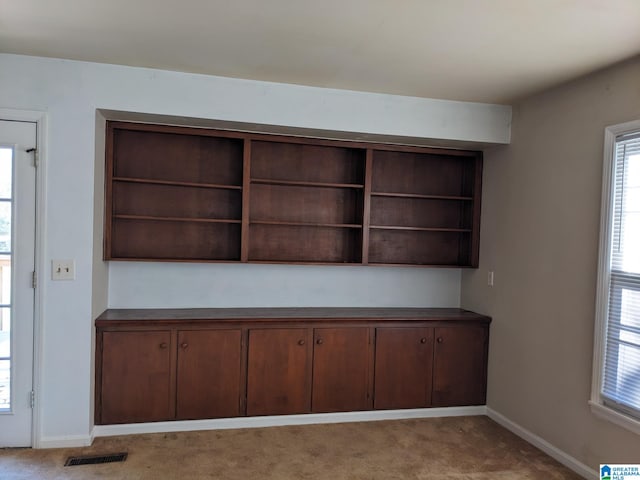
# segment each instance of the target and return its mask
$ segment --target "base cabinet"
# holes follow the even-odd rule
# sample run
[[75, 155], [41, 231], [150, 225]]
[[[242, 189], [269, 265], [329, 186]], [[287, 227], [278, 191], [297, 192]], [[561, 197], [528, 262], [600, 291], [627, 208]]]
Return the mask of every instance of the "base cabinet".
[[311, 330], [304, 328], [283, 328], [279, 329], [253, 329], [249, 331], [248, 367], [247, 372], [247, 416], [309, 413], [310, 409], [311, 389]]
[[101, 423], [110, 424], [160, 421], [173, 419], [174, 415], [175, 401], [173, 395], [174, 389], [172, 383], [172, 344], [170, 331], [148, 331], [126, 332], [104, 332], [102, 336], [102, 374]]
[[374, 405], [376, 409], [392, 409], [478, 405], [484, 405], [486, 398], [486, 373], [488, 346], [488, 326], [454, 326], [431, 328], [378, 328], [376, 334], [375, 391], [375, 400]]
[[102, 345], [98, 363], [99, 380], [97, 397], [99, 404], [96, 413], [96, 424], [112, 424], [212, 418], [237, 416], [241, 414], [242, 385], [241, 362], [242, 357], [241, 330], [193, 330], [181, 331], [168, 329], [164, 331], [106, 331], [98, 335]]
[[189, 330], [178, 332], [176, 406], [176, 419], [182, 420], [209, 418], [232, 417], [241, 415], [241, 330]]
[[371, 409], [370, 376], [372, 361], [370, 343], [370, 329], [363, 327], [343, 328], [319, 328], [314, 330], [313, 381], [312, 411], [317, 413], [364, 410]]
[[370, 409], [370, 334], [368, 328], [355, 327], [351, 328], [287, 329], [253, 329], [249, 331], [249, 348], [247, 384], [247, 416], [261, 415], [294, 414], [315, 412], [319, 413], [362, 410]]
[[437, 407], [452, 406], [481, 405], [485, 404], [486, 396], [487, 363], [488, 341], [488, 328], [475, 326], [461, 327], [441, 327], [435, 328], [432, 406]]
[[433, 328], [419, 327], [397, 328], [383, 327], [376, 330], [375, 381], [375, 397], [374, 408], [381, 409], [423, 408], [430, 406], [431, 402], [433, 351]]
[[215, 309], [188, 310], [108, 310], [97, 320], [96, 377], [96, 424], [112, 424], [256, 416], [475, 405], [485, 404], [489, 329], [490, 317], [454, 309]]

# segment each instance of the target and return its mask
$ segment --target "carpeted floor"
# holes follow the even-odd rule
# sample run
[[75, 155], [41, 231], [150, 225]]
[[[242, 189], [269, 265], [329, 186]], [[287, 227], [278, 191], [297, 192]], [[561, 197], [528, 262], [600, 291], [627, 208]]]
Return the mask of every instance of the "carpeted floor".
[[[0, 450], [0, 480], [68, 479], [181, 479], [261, 480], [265, 479], [374, 480], [497, 479], [501, 480], [536, 479], [577, 479], [581, 478], [486, 417], [478, 416], [264, 428], [124, 436], [96, 439], [91, 448], [46, 450], [14, 449]], [[114, 453], [126, 450], [130, 455], [124, 463], [63, 467], [67, 456]]]

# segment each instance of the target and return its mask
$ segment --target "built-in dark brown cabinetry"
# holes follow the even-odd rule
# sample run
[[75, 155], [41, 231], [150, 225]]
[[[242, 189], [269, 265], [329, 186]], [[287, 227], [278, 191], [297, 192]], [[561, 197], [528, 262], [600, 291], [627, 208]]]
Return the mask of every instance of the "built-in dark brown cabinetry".
[[248, 368], [247, 375], [247, 416], [285, 414], [308, 413], [310, 409], [311, 389], [311, 330], [307, 328], [275, 328], [273, 329], [250, 329], [249, 334]]
[[108, 122], [106, 148], [105, 260], [150, 260], [403, 265], [478, 266], [482, 152], [314, 139], [158, 125]]
[[333, 146], [250, 140], [250, 173], [249, 244], [248, 261], [360, 263], [362, 258], [361, 244], [365, 155], [365, 150]]
[[107, 131], [107, 202], [106, 257], [114, 259], [240, 260], [241, 221], [242, 217], [243, 141], [239, 139], [187, 134], [169, 129], [157, 129], [139, 125], [135, 128], [114, 128], [111, 124]]
[[102, 333], [101, 364], [101, 422], [107, 424], [129, 422], [141, 422], [169, 420], [174, 418], [175, 402], [172, 373], [172, 344], [170, 331], [111, 331]]
[[435, 338], [435, 344], [433, 372], [433, 382], [432, 405], [437, 406], [477, 405], [484, 404], [486, 395], [486, 362], [478, 362], [479, 358], [486, 358], [488, 345], [488, 329], [480, 326], [469, 326], [464, 328], [452, 327], [437, 327], [434, 332]]
[[247, 416], [264, 415], [363, 410], [369, 408], [370, 361], [369, 354], [369, 329], [361, 327], [345, 328], [321, 328], [313, 330], [305, 328], [250, 329], [249, 334], [249, 347], [247, 389]]
[[481, 405], [485, 402], [488, 333], [490, 318], [460, 309], [350, 308], [245, 309], [107, 310], [97, 319], [96, 380], [96, 424], [110, 424], [226, 417], [333, 412], [378, 409], [418, 408], [438, 406]]
[[477, 266], [477, 249], [474, 245], [479, 227], [479, 199], [481, 162], [479, 156], [471, 157], [455, 152], [410, 152], [374, 151], [372, 165], [371, 209], [369, 249], [369, 263]]
[[375, 399], [374, 408], [380, 409], [421, 408], [431, 406], [431, 393], [433, 350], [433, 328], [427, 327], [382, 327], [376, 329], [375, 362]]
[[359, 327], [320, 328], [314, 329], [313, 383], [312, 412], [321, 412], [354, 411], [371, 409], [371, 398], [370, 387], [373, 381], [370, 377], [372, 363], [371, 328]]
[[241, 346], [241, 330], [187, 330], [178, 332], [176, 407], [176, 419], [195, 419], [238, 416], [241, 411], [240, 401], [241, 395], [241, 367], [242, 363]]
[[97, 422], [105, 424], [146, 422], [181, 419], [196, 419], [239, 416], [242, 412], [241, 401], [244, 394], [242, 378], [242, 338], [240, 329], [229, 329], [181, 330], [164, 326], [165, 330], [118, 328], [101, 332], [97, 338], [98, 352], [97, 374], [100, 382], [97, 391]]

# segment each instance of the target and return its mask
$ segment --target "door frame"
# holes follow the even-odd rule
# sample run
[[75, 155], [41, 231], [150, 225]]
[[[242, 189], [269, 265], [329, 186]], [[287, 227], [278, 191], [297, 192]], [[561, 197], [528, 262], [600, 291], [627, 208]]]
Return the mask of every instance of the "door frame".
[[47, 145], [46, 139], [47, 131], [47, 113], [42, 111], [0, 108], [0, 119], [14, 121], [32, 122], [36, 124], [36, 148], [37, 162], [35, 191], [36, 195], [35, 204], [36, 208], [35, 229], [35, 269], [37, 281], [34, 295], [33, 330], [33, 390], [35, 394], [35, 404], [32, 410], [32, 426], [31, 430], [32, 448], [40, 448], [41, 440], [41, 396], [43, 350], [42, 307], [44, 298], [45, 282], [45, 261], [44, 257], [46, 233], [45, 211], [46, 207], [45, 196], [46, 161]]

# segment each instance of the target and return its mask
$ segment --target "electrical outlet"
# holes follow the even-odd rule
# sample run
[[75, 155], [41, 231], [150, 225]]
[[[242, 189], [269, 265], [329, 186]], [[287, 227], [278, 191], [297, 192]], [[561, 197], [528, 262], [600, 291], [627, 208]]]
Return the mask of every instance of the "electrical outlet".
[[56, 281], [61, 280], [75, 280], [75, 260], [52, 260], [52, 280]]
[[494, 287], [494, 271], [489, 271], [488, 273], [487, 282], [488, 286]]

